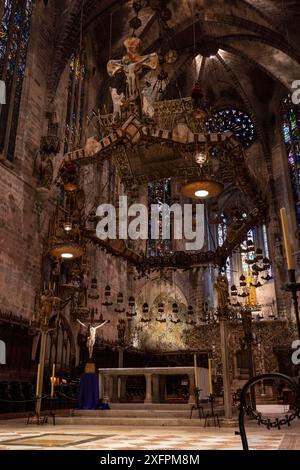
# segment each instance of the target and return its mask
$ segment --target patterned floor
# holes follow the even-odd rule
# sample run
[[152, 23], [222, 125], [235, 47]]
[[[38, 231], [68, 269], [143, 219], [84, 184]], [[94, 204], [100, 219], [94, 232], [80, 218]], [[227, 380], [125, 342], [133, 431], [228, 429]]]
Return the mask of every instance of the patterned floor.
[[[240, 437], [234, 434], [236, 428], [212, 428], [208, 430], [203, 428], [137, 428], [98, 426], [60, 426], [44, 425], [39, 427], [35, 425], [26, 426], [23, 419], [12, 421], [0, 422], [0, 450], [43, 449], [52, 450], [56, 449], [81, 450], [238, 450], [242, 449]], [[300, 427], [296, 426], [287, 432], [275, 430], [270, 431], [260, 428], [253, 428], [249, 433], [249, 447], [254, 450], [300, 449]]]

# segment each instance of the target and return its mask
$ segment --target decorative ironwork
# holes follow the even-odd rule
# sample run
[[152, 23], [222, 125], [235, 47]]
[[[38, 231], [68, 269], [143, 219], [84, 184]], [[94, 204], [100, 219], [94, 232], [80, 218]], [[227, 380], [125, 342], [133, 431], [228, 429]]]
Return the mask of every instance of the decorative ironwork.
[[66, 130], [65, 135], [65, 144], [64, 149], [65, 153], [77, 147], [80, 142], [81, 132], [83, 124], [83, 115], [85, 92], [86, 68], [82, 60], [82, 54], [78, 53], [72, 55], [70, 63], [69, 76], [69, 82], [67, 98]]
[[[244, 419], [246, 415], [250, 416], [256, 420], [257, 424], [266, 426], [268, 429], [275, 428], [280, 429], [282, 426], [286, 425], [290, 426], [290, 423], [297, 418], [300, 419], [300, 390], [296, 383], [289, 377], [283, 374], [277, 373], [270, 374], [261, 374], [250, 379], [244, 386], [241, 392], [240, 400], [239, 423], [239, 427], [243, 450], [249, 450], [247, 437], [245, 429]], [[268, 418], [264, 418], [261, 413], [258, 413], [252, 406], [247, 403], [247, 392], [256, 384], [264, 381], [265, 380], [280, 380], [288, 384], [288, 385], [295, 395], [295, 407], [293, 412], [281, 419], [276, 418], [273, 422]]]
[[300, 327], [299, 310], [298, 297], [298, 293], [300, 290], [300, 284], [298, 281], [297, 283], [296, 274], [296, 270], [291, 268], [288, 272], [289, 278], [289, 282], [286, 286], [286, 290], [290, 291], [292, 296], [292, 300], [294, 305], [294, 309], [296, 318], [297, 329], [298, 333], [298, 337], [300, 340]]
[[[148, 213], [151, 214], [151, 205], [156, 204], [163, 208], [163, 204], [171, 205], [171, 181], [169, 177], [168, 179], [162, 180], [155, 183], [148, 183]], [[149, 226], [148, 233], [148, 241], [147, 245], [148, 251], [148, 256], [162, 256], [171, 253], [172, 249], [172, 239], [162, 239], [162, 219], [164, 216], [163, 212], [160, 214], [159, 235], [159, 239], [151, 239], [152, 228], [151, 217], [149, 217], [148, 226]]]
[[216, 427], [220, 427], [220, 423], [218, 414], [215, 412], [214, 407], [215, 396], [214, 394], [210, 394], [209, 396], [209, 400], [211, 407], [211, 411], [206, 413], [205, 415], [205, 419], [204, 426], [205, 427], [209, 426], [210, 420], [213, 420], [215, 428]]

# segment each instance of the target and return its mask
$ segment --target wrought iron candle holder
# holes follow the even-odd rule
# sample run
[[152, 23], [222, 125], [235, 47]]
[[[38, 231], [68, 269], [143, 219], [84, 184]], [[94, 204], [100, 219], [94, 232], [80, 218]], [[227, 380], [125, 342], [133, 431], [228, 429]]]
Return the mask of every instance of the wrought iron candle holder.
[[194, 404], [191, 408], [190, 419], [192, 418], [193, 412], [194, 410], [198, 410], [198, 414], [199, 418], [200, 419], [204, 418], [204, 412], [203, 408], [200, 404], [200, 392], [203, 390], [197, 387], [195, 389], [195, 406]]
[[205, 427], [209, 426], [209, 420], [212, 419], [213, 419], [215, 428], [216, 426], [220, 427], [220, 423], [218, 414], [215, 413], [214, 408], [215, 394], [210, 394], [208, 398], [211, 406], [211, 410], [210, 413], [206, 413], [205, 417], [205, 421], [204, 426]]
[[296, 277], [296, 270], [294, 269], [289, 269], [288, 272], [289, 282], [286, 286], [286, 290], [290, 292], [291, 292], [292, 298], [293, 303], [295, 312], [298, 335], [299, 340], [300, 338], [300, 327], [299, 312], [298, 295], [298, 291], [300, 291], [300, 283], [297, 282]]

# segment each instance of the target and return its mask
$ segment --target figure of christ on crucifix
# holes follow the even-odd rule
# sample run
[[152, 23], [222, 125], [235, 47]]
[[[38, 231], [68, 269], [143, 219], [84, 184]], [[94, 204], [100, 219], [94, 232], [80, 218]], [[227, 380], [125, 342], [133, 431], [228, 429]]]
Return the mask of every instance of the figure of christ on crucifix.
[[96, 339], [96, 330], [102, 327], [109, 322], [106, 319], [103, 323], [96, 326], [92, 326], [91, 324], [87, 325], [83, 324], [78, 318], [77, 321], [82, 327], [88, 328], [87, 346], [89, 353], [89, 359], [92, 359], [93, 350]]
[[107, 65], [108, 74], [113, 77], [118, 73], [123, 72], [126, 78], [126, 98], [120, 101], [122, 95], [118, 95], [116, 88], [111, 88], [111, 94], [114, 107], [114, 114], [120, 112], [120, 104], [123, 100], [123, 105], [126, 100], [130, 103], [140, 102], [143, 110], [145, 111], [143, 104], [143, 95], [141, 89], [140, 91], [139, 77], [142, 72], [143, 68], [155, 70], [158, 65], [158, 55], [154, 53], [142, 56], [139, 53], [141, 42], [140, 38], [135, 37], [125, 39], [124, 43], [127, 53], [121, 60], [110, 60]]

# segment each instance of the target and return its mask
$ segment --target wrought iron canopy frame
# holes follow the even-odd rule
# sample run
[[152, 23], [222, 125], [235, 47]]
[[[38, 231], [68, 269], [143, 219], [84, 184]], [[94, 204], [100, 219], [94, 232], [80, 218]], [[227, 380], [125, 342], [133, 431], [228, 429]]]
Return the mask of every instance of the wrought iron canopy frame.
[[[80, 166], [88, 164], [92, 164], [110, 157], [114, 148], [126, 142], [133, 146], [143, 145], [148, 142], [164, 143], [180, 148], [184, 151], [190, 151], [195, 145], [206, 142], [207, 138], [211, 145], [222, 145], [222, 151], [217, 159], [219, 163], [218, 177], [226, 181], [231, 180], [241, 192], [245, 194], [252, 202], [254, 208], [245, 220], [237, 226], [232, 227], [222, 247], [218, 247], [215, 251], [189, 253], [183, 252], [176, 252], [169, 256], [151, 257], [141, 256], [129, 251], [124, 243], [124, 250], [115, 250], [113, 244], [98, 241], [96, 235], [85, 229], [84, 237], [100, 246], [116, 256], [120, 256], [136, 266], [138, 270], [143, 272], [165, 268], [186, 269], [191, 269], [197, 266], [211, 264], [221, 267], [225, 266], [227, 258], [244, 239], [249, 229], [263, 222], [266, 218], [267, 205], [258, 185], [250, 173], [245, 160], [242, 147], [231, 133], [221, 134], [212, 133], [207, 135], [203, 133], [195, 134], [186, 125], [186, 132], [181, 134], [176, 129], [170, 130], [160, 129], [152, 125], [146, 124], [135, 115], [131, 113], [120, 126], [99, 141], [92, 139], [93, 144], [66, 154], [58, 172], [57, 184], [60, 180], [60, 175], [68, 163], [73, 162]], [[125, 184], [129, 186], [136, 181], [131, 171]], [[192, 176], [188, 173], [182, 176], [188, 178]]]

